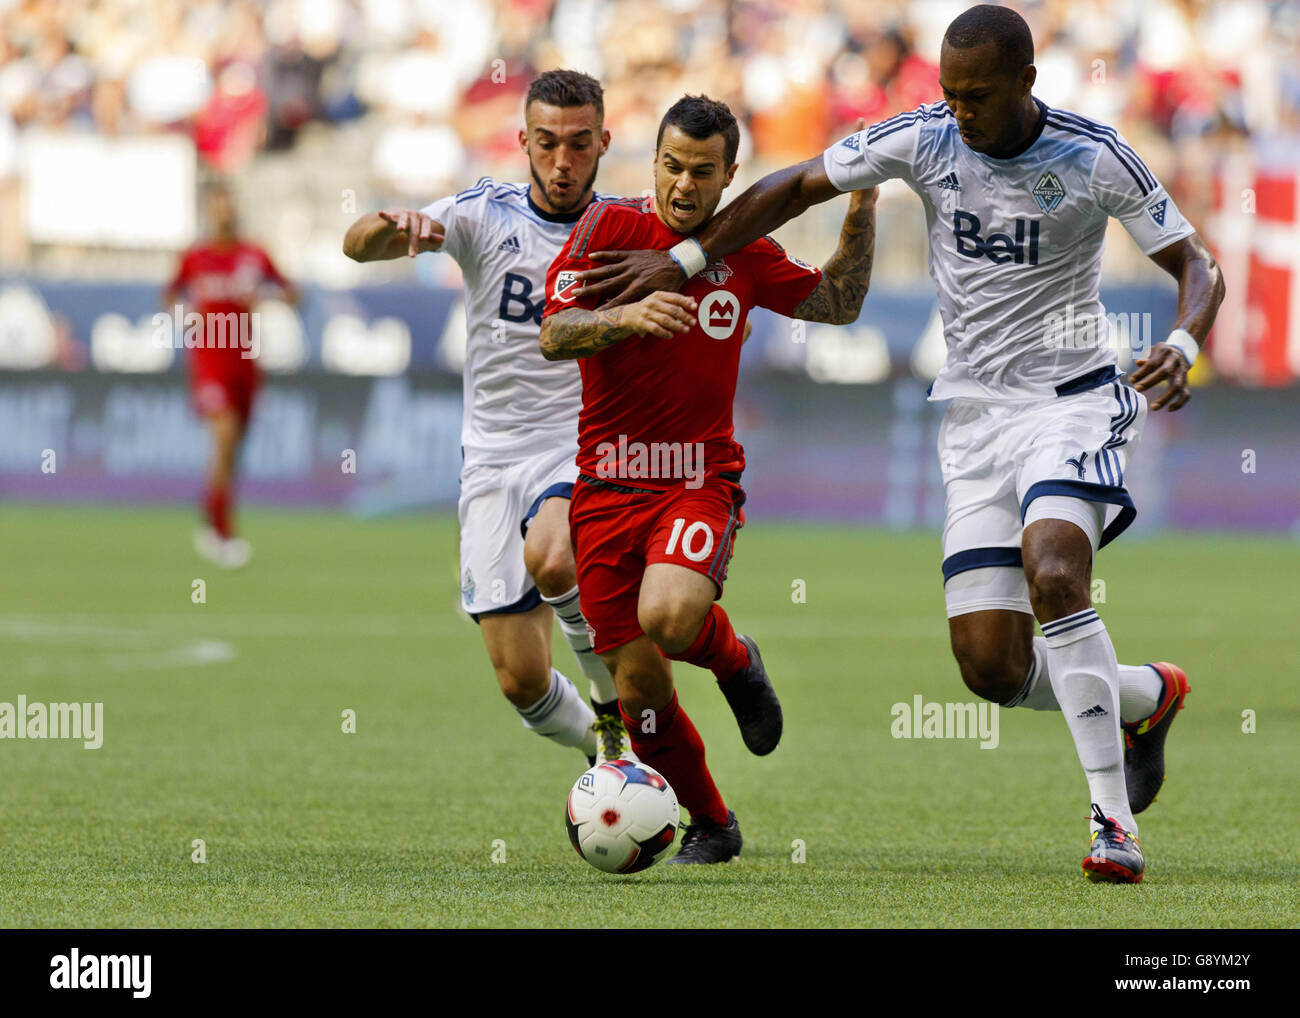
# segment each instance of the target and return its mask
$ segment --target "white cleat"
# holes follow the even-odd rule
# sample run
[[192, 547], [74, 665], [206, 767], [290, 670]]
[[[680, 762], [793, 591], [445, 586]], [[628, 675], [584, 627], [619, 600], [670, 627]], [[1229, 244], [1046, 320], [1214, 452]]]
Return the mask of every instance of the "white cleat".
[[247, 540], [241, 537], [235, 537], [224, 540], [222, 550], [223, 568], [232, 569], [242, 568], [248, 564], [252, 556], [251, 546]]
[[206, 525], [196, 532], [194, 539], [194, 547], [196, 552], [200, 557], [217, 564], [222, 564], [223, 541], [213, 528]]
[[237, 569], [247, 565], [252, 556], [251, 547], [246, 539], [237, 537], [223, 540], [213, 528], [204, 526], [195, 534], [194, 545], [196, 553], [201, 557], [225, 569]]

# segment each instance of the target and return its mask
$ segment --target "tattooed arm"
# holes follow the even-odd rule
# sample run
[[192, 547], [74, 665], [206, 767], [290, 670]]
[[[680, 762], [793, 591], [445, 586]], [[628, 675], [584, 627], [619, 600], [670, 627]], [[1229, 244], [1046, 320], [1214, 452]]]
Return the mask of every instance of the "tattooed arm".
[[841, 232], [839, 246], [823, 267], [823, 277], [814, 291], [796, 307], [792, 314], [793, 318], [833, 324], [851, 324], [857, 320], [869, 285], [874, 259], [876, 188], [853, 192]]
[[578, 307], [566, 308], [543, 319], [539, 339], [540, 350], [545, 358], [552, 361], [586, 357], [609, 347], [634, 334], [670, 339], [673, 334], [688, 331], [695, 320], [696, 301], [682, 294], [669, 292], [657, 292], [636, 303], [600, 310], [589, 310]]

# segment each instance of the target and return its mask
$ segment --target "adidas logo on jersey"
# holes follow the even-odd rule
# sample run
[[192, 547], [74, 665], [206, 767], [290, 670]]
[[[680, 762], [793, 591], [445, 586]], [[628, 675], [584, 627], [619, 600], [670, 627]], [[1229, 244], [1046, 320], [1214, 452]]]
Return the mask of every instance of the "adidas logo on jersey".
[[1107, 712], [1098, 704], [1076, 715], [1076, 718], [1098, 718], [1107, 716]]
[[498, 246], [498, 250], [504, 250], [516, 254], [521, 253], [521, 247], [519, 242], [517, 236], [513, 235], [506, 240], [502, 242]]
[[960, 192], [962, 188], [958, 181], [955, 172], [950, 172], [941, 180], [938, 185], [941, 189], [946, 189]]

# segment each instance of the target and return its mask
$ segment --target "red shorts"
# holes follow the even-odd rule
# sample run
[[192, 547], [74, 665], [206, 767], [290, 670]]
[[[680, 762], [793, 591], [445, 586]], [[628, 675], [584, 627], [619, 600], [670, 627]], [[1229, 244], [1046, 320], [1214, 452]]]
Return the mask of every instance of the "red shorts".
[[574, 486], [569, 513], [571, 537], [576, 559], [581, 608], [591, 632], [594, 651], [605, 653], [644, 635], [638, 621], [638, 602], [643, 573], [650, 563], [671, 562], [707, 576], [715, 582], [720, 598], [737, 530], [744, 525], [743, 504], [746, 496], [738, 482], [711, 475], [698, 490], [679, 486], [663, 491], [631, 489], [601, 481], [593, 485], [584, 474]]
[[242, 425], [247, 426], [259, 384], [258, 371], [246, 360], [247, 368], [198, 363], [191, 367], [191, 397], [195, 410], [200, 416], [209, 417], [233, 409], [239, 417]]

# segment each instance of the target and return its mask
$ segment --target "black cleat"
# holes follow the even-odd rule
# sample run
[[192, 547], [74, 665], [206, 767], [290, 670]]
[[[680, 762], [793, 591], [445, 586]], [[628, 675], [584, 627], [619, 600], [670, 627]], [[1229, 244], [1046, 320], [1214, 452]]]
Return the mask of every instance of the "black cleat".
[[728, 824], [724, 827], [705, 816], [693, 821], [686, 829], [679, 852], [668, 862], [679, 864], [705, 864], [730, 862], [740, 856], [743, 840], [734, 811], [728, 813]]
[[780, 702], [765, 669], [756, 642], [748, 636], [738, 635], [739, 640], [749, 652], [750, 664], [745, 671], [730, 681], [719, 685], [736, 719], [746, 746], [753, 753], [760, 756], [769, 754], [778, 746], [783, 730], [783, 716]]
[[1169, 728], [1180, 710], [1190, 689], [1186, 674], [1175, 665], [1163, 662], [1148, 665], [1160, 675], [1165, 684], [1164, 694], [1156, 712], [1138, 722], [1122, 724], [1125, 746], [1125, 774], [1131, 812], [1136, 815], [1147, 809], [1155, 800], [1165, 780], [1164, 747]]

